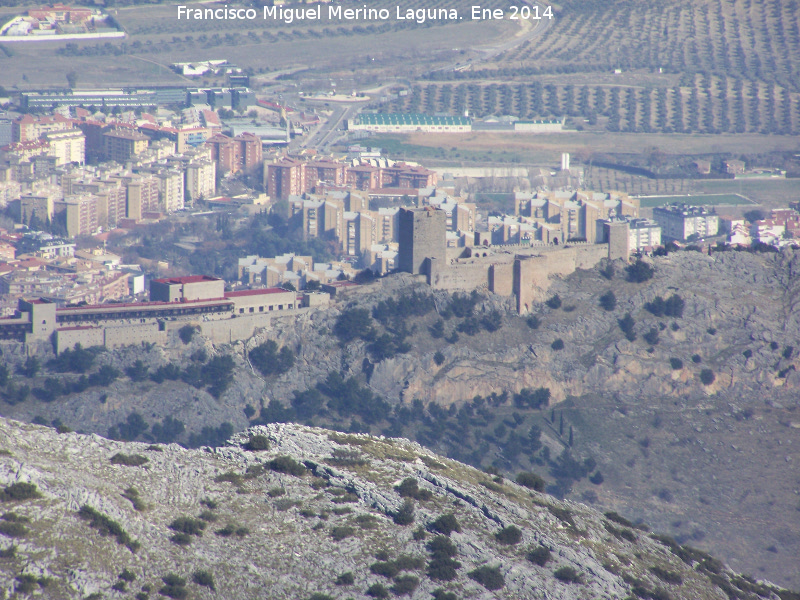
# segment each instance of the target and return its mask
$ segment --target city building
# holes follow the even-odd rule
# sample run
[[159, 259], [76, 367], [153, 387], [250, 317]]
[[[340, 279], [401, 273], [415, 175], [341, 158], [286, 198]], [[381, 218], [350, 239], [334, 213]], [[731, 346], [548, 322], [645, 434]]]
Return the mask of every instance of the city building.
[[653, 208], [653, 219], [662, 227], [662, 238], [669, 240], [687, 241], [690, 237], [697, 237], [701, 238], [714, 236], [718, 234], [719, 220], [714, 210], [702, 207], [682, 205], [671, 205]]
[[413, 113], [362, 113], [346, 122], [346, 129], [353, 131], [360, 131], [410, 133], [417, 131], [443, 133], [468, 132], [472, 130], [472, 119], [465, 116], [435, 116]]
[[218, 133], [207, 139], [205, 143], [211, 150], [211, 157], [217, 164], [217, 168], [223, 172], [250, 172], [261, 166], [263, 160], [261, 139], [250, 133], [243, 133], [233, 138]]
[[103, 155], [108, 160], [115, 161], [122, 164], [147, 150], [149, 142], [149, 138], [145, 135], [136, 131], [121, 129], [115, 129], [103, 133]]
[[64, 213], [67, 236], [71, 238], [81, 235], [91, 235], [97, 232], [99, 226], [98, 219], [98, 197], [91, 195], [74, 195], [72, 196], [66, 196], [61, 200], [54, 202], [54, 210], [55, 214], [59, 214]]
[[198, 160], [187, 164], [185, 168], [185, 190], [192, 202], [197, 200], [211, 197], [215, 194], [216, 188], [216, 163], [212, 161]]
[[77, 129], [69, 129], [65, 130], [47, 132], [43, 136], [50, 146], [50, 155], [56, 158], [55, 165], [60, 166], [65, 164], [74, 163], [80, 165], [84, 164], [85, 160], [85, 137], [81, 130]]

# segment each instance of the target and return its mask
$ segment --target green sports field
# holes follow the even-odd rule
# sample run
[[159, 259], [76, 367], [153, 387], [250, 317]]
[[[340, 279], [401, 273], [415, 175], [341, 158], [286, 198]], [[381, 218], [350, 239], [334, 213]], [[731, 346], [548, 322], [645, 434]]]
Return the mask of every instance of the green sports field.
[[696, 206], [732, 206], [756, 204], [755, 202], [740, 194], [704, 194], [702, 195], [664, 196], [649, 196], [640, 198], [640, 206], [643, 208], [649, 208], [667, 205], [668, 204], [684, 204]]

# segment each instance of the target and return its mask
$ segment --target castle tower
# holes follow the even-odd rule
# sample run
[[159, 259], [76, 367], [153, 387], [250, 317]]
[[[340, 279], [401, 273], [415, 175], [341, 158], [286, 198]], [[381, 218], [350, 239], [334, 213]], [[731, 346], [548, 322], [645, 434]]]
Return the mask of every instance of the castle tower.
[[627, 263], [630, 257], [630, 243], [629, 224], [626, 222], [613, 222], [609, 223], [604, 223], [604, 236], [608, 243], [608, 260], [624, 259]]
[[414, 274], [427, 274], [426, 258], [434, 259], [439, 265], [445, 264], [446, 256], [446, 215], [444, 211], [429, 207], [423, 208], [401, 208], [399, 216], [399, 244], [398, 265], [400, 270]]

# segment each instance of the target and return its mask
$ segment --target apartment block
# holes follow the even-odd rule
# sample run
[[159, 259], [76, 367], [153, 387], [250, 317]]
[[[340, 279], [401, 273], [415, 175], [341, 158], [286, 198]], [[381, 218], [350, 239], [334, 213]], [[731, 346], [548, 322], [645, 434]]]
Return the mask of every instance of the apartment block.
[[216, 190], [216, 163], [211, 161], [199, 160], [188, 163], [185, 168], [185, 188], [192, 201], [203, 198], [213, 197]]
[[50, 144], [50, 155], [56, 158], [56, 166], [73, 163], [81, 165], [85, 163], [85, 135], [78, 129], [70, 129], [66, 130], [49, 132], [44, 135], [44, 139]]
[[719, 219], [714, 211], [704, 207], [692, 206], [682, 204], [653, 208], [653, 219], [662, 227], [662, 236], [667, 239], [683, 241], [694, 235], [701, 237], [713, 236], [717, 235], [719, 227]]
[[130, 131], [122, 129], [116, 129], [102, 133], [103, 145], [103, 154], [106, 160], [116, 161], [122, 164], [147, 150], [149, 142], [149, 138], [143, 134], [136, 131]]
[[97, 209], [98, 201], [98, 197], [91, 195], [74, 195], [65, 197], [65, 198], [54, 203], [54, 210], [56, 214], [65, 213], [66, 228], [68, 237], [73, 238], [80, 235], [90, 235], [95, 233], [98, 228], [98, 213]]
[[184, 173], [178, 170], [159, 170], [155, 176], [158, 186], [160, 199], [159, 203], [161, 210], [167, 213], [171, 213], [184, 208]]

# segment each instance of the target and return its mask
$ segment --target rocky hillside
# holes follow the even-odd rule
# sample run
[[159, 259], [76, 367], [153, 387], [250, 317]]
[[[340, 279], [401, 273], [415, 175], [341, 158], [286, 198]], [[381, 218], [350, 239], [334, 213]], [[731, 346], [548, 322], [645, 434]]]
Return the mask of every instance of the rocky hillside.
[[603, 514], [579, 504], [559, 501], [537, 490], [538, 480], [531, 476], [518, 479], [528, 488], [436, 455], [407, 440], [342, 434], [298, 425], [272, 424], [236, 436], [223, 447], [188, 450], [179, 446], [116, 442], [3, 419], [0, 423], [0, 588], [6, 597], [93, 598], [273, 598], [277, 599], [376, 598], [576, 598], [796, 599], [798, 595], [735, 574], [704, 553], [635, 526], [614, 513]]
[[[78, 373], [57, 371], [43, 356], [40, 372], [26, 372], [24, 357], [11, 344], [1, 347], [12, 374], [3, 392], [2, 414], [24, 421], [64, 425], [77, 431], [151, 442], [177, 441], [187, 445], [222, 443], [232, 433], [257, 423], [291, 421], [349, 432], [361, 431], [413, 439], [443, 455], [510, 475], [524, 469], [542, 475], [553, 493], [645, 521], [659, 530], [717, 555], [736, 569], [800, 589], [796, 557], [800, 552], [797, 483], [791, 467], [800, 459], [798, 431], [800, 256], [790, 249], [778, 254], [676, 252], [652, 259], [654, 277], [641, 283], [629, 281], [622, 264], [581, 271], [553, 283], [529, 319], [512, 314], [508, 300], [481, 291], [472, 298], [431, 291], [404, 275], [389, 276], [321, 311], [277, 319], [247, 342], [217, 346], [197, 335], [186, 344], [176, 336], [164, 347], [134, 347], [97, 354], [83, 386]], [[280, 368], [258, 370], [254, 350], [271, 342], [294, 357]], [[231, 360], [230, 385], [220, 393], [203, 376], [215, 361]], [[104, 366], [120, 375], [102, 384], [89, 385]], [[27, 386], [32, 392], [23, 399], [19, 390]]]

